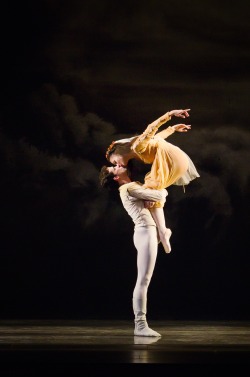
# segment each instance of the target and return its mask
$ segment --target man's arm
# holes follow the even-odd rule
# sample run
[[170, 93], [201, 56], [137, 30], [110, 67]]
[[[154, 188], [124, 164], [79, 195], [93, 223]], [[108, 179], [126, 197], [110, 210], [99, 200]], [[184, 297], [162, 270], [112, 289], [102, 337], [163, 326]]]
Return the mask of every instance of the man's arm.
[[146, 201], [161, 202], [165, 202], [166, 198], [166, 197], [168, 194], [166, 189], [158, 190], [151, 189], [145, 188], [137, 183], [133, 183], [135, 184], [128, 189], [129, 195], [130, 195], [136, 198]]

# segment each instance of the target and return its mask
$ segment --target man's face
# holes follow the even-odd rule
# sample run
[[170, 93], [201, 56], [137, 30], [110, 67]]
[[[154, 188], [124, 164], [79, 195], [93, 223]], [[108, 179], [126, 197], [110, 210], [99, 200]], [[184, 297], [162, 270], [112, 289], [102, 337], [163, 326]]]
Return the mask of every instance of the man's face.
[[107, 168], [107, 169], [109, 173], [113, 173], [115, 175], [120, 176], [126, 174], [127, 176], [127, 168], [124, 167], [119, 165], [114, 165], [116, 166], [111, 166]]

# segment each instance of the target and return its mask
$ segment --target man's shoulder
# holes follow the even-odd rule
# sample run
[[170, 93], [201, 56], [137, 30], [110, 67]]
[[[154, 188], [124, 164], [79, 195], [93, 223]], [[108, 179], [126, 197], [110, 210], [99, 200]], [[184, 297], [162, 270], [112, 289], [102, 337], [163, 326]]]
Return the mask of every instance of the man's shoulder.
[[122, 192], [122, 191], [124, 192], [125, 191], [138, 189], [142, 187], [142, 183], [141, 183], [138, 181], [134, 181], [127, 183], [122, 185], [122, 186], [119, 187], [119, 191]]
[[127, 188], [131, 189], [135, 189], [140, 188], [142, 187], [142, 183], [138, 181], [132, 181], [134, 182], [130, 182], [127, 187]]

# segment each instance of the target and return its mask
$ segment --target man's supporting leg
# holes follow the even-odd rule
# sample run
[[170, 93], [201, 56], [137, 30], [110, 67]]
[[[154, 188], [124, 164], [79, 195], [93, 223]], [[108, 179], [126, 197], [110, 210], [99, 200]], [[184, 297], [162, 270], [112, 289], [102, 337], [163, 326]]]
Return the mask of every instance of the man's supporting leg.
[[134, 236], [134, 241], [137, 251], [137, 279], [133, 294], [133, 306], [135, 327], [134, 331], [134, 335], [141, 336], [161, 336], [160, 334], [153, 330], [149, 328], [146, 318], [147, 310], [147, 293], [148, 289], [153, 273], [156, 261], [158, 249], [157, 230], [155, 226], [151, 226], [147, 227], [140, 227], [136, 228]]

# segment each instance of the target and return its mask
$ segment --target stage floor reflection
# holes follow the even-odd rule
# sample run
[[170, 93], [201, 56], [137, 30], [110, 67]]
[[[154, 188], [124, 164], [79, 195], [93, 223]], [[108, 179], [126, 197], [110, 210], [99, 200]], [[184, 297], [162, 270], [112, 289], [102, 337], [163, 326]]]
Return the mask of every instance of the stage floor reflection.
[[239, 367], [244, 366], [244, 371], [250, 370], [250, 321], [218, 321], [205, 322], [201, 321], [150, 321], [150, 326], [161, 334], [161, 338], [139, 337], [133, 336], [133, 321], [110, 321], [91, 320], [87, 321], [35, 320], [16, 321], [2, 320], [0, 324], [0, 358], [2, 371], [13, 373], [23, 372], [27, 375], [29, 371], [34, 375], [34, 371], [49, 371], [68, 372], [70, 376], [79, 370], [79, 374], [86, 370], [94, 375], [100, 375], [100, 372], [113, 373], [120, 376], [135, 371], [139, 368], [150, 370], [177, 373], [178, 369], [183, 377], [189, 370], [192, 376], [201, 372], [203, 376], [221, 366], [227, 366], [229, 370], [239, 371]]

